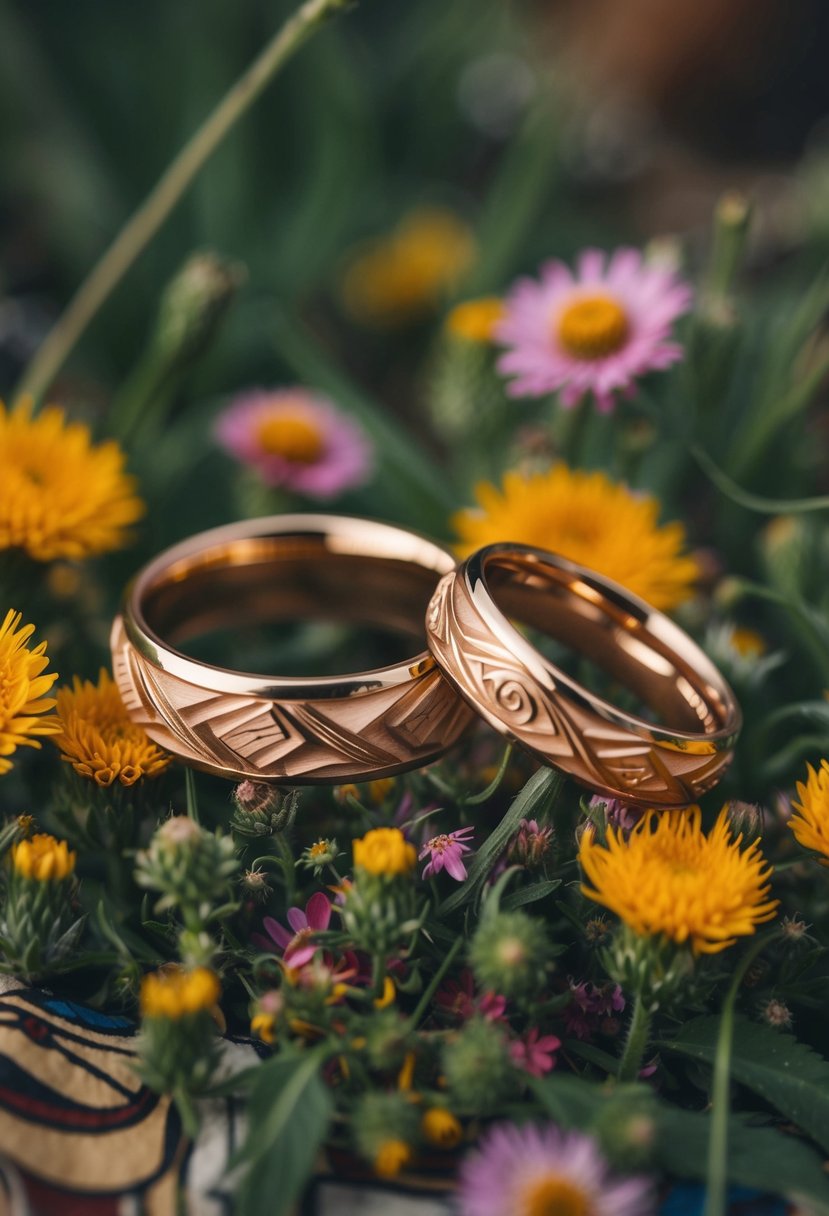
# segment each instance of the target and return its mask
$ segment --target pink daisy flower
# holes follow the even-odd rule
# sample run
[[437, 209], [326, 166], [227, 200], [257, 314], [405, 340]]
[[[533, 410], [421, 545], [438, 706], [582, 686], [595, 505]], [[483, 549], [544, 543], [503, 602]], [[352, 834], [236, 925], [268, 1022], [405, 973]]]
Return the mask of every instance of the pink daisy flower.
[[479, 1149], [466, 1157], [459, 1172], [459, 1209], [462, 1216], [532, 1216], [544, 1212], [584, 1212], [594, 1216], [650, 1216], [654, 1209], [651, 1189], [647, 1180], [635, 1177], [623, 1179], [612, 1175], [593, 1138], [578, 1132], [564, 1132], [552, 1124], [525, 1124], [521, 1126], [503, 1123], [493, 1126], [481, 1140]]
[[332, 906], [328, 898], [320, 891], [311, 896], [304, 911], [297, 907], [290, 907], [287, 912], [287, 919], [292, 932], [288, 930], [272, 917], [265, 917], [262, 923], [269, 938], [259, 934], [252, 934], [252, 941], [261, 948], [269, 950], [275, 945], [282, 951], [285, 964], [293, 968], [300, 968], [311, 960], [319, 947], [310, 940], [315, 933], [326, 930], [330, 922]]
[[515, 1065], [533, 1077], [541, 1077], [554, 1069], [556, 1062], [555, 1054], [561, 1046], [561, 1040], [553, 1035], [540, 1036], [538, 1028], [534, 1026], [522, 1037], [511, 1042], [509, 1048], [509, 1055]]
[[366, 481], [372, 469], [372, 450], [368, 438], [360, 427], [325, 398], [300, 387], [274, 390], [254, 390], [238, 396], [216, 420], [215, 437], [228, 453], [257, 472], [266, 485], [317, 499], [329, 499]]
[[563, 262], [554, 259], [541, 267], [540, 280], [520, 278], [507, 298], [505, 315], [495, 328], [496, 339], [510, 350], [499, 358], [498, 367], [503, 374], [514, 377], [507, 390], [511, 396], [542, 396], [559, 390], [562, 406], [570, 408], [591, 391], [601, 412], [613, 410], [615, 393], [631, 390], [636, 379], [646, 373], [667, 368], [682, 357], [682, 347], [670, 339], [672, 323], [692, 305], [692, 290], [670, 268], [646, 262], [639, 249], [619, 248], [607, 260], [603, 251], [588, 248], [579, 255], [575, 276]]
[[458, 881], [464, 881], [467, 877], [467, 871], [462, 859], [464, 854], [471, 851], [467, 842], [475, 832], [472, 826], [436, 836], [426, 842], [419, 855], [419, 860], [423, 860], [429, 853], [430, 860], [423, 870], [422, 876], [425, 880], [445, 869], [450, 876]]

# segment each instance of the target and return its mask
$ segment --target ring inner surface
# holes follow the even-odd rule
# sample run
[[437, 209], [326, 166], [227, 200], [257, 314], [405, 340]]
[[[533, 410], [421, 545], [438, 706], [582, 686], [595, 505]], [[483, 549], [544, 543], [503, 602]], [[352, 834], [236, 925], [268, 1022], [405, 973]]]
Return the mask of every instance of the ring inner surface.
[[[720, 689], [698, 670], [699, 661], [711, 666], [694, 645], [695, 657], [685, 660], [679, 650], [690, 643], [677, 627], [660, 613], [641, 614], [633, 604], [565, 569], [544, 562], [533, 553], [491, 556], [486, 562], [486, 585], [499, 610], [511, 621], [526, 625], [557, 641], [589, 661], [634, 694], [658, 716], [660, 726], [687, 732], [714, 734], [727, 723], [727, 708]], [[547, 670], [554, 666], [540, 653], [539, 657]]]
[[396, 663], [424, 651], [424, 613], [442, 571], [415, 562], [370, 554], [331, 552], [322, 535], [291, 536], [244, 539], [228, 545], [212, 546], [171, 563], [134, 588], [133, 603], [138, 623], [164, 645], [179, 647], [220, 630], [244, 637], [244, 630], [290, 622], [328, 622], [374, 629], [384, 639], [383, 654], [389, 649], [389, 634], [398, 653], [389, 658]]

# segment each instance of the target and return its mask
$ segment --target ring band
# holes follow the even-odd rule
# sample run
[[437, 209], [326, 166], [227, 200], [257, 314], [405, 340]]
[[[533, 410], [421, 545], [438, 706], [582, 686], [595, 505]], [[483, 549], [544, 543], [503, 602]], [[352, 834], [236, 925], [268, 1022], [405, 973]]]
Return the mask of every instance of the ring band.
[[[742, 719], [734, 694], [703, 651], [671, 620], [609, 579], [554, 554], [516, 544], [500, 543], [479, 550], [441, 580], [427, 611], [428, 644], [446, 676], [493, 727], [595, 792], [633, 804], [657, 808], [688, 805], [716, 784], [729, 762]], [[589, 658], [638, 697], [667, 724], [663, 726], [622, 711], [577, 683], [536, 650], [510, 618], [533, 627]]]
[[190, 765], [224, 777], [297, 785], [363, 780], [392, 775], [437, 759], [455, 742], [474, 716], [425, 650], [398, 664], [347, 675], [305, 678], [236, 672], [192, 659], [174, 646], [210, 629], [313, 616], [380, 627], [422, 638], [425, 607], [440, 577], [454, 567], [453, 557], [437, 545], [409, 531], [372, 521], [322, 515], [288, 515], [244, 522], [204, 532], [166, 551], [146, 566], [127, 589], [122, 612], [114, 621], [111, 637], [114, 676], [129, 714], [153, 740]]

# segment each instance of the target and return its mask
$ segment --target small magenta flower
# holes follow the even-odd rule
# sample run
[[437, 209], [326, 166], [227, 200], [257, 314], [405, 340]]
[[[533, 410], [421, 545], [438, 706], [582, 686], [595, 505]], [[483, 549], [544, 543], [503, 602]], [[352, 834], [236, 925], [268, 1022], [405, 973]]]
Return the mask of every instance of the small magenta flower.
[[594, 795], [590, 800], [589, 805], [590, 809], [604, 815], [608, 826], [625, 831], [631, 831], [640, 821], [646, 813], [643, 809], [632, 806], [616, 798]]
[[479, 998], [475, 998], [474, 978], [470, 968], [462, 968], [458, 980], [445, 979], [435, 994], [435, 1004], [446, 1016], [465, 1021], [477, 1014], [488, 1021], [505, 1021], [504, 1014], [507, 1004], [505, 997], [492, 991], [485, 992]]
[[283, 953], [283, 961], [292, 968], [300, 968], [314, 957], [318, 947], [310, 940], [315, 933], [326, 930], [330, 922], [332, 906], [328, 898], [322, 892], [317, 892], [309, 899], [304, 912], [299, 907], [290, 907], [287, 912], [287, 919], [293, 932], [289, 931], [272, 917], [264, 917], [263, 924], [269, 938], [253, 933], [252, 938], [260, 948], [271, 950], [275, 944]]
[[555, 1054], [561, 1046], [561, 1040], [553, 1035], [541, 1036], [537, 1027], [533, 1027], [522, 1036], [510, 1043], [509, 1050], [510, 1057], [515, 1065], [533, 1077], [541, 1077], [554, 1069], [556, 1062]]
[[604, 252], [588, 248], [579, 255], [576, 274], [556, 259], [541, 266], [540, 279], [520, 278], [507, 298], [504, 318], [495, 326], [495, 338], [509, 350], [498, 361], [499, 371], [514, 378], [508, 388], [509, 395], [539, 397], [559, 390], [562, 406], [570, 408], [591, 392], [601, 413], [613, 410], [615, 394], [632, 390], [635, 380], [648, 372], [665, 369], [682, 358], [683, 348], [669, 338], [674, 320], [690, 308], [693, 292], [669, 267], [646, 262], [638, 249], [619, 248], [607, 260]]
[[329, 499], [366, 482], [372, 470], [372, 451], [370, 442], [360, 426], [326, 398], [301, 387], [273, 390], [254, 390], [240, 395], [217, 417], [214, 436], [231, 456], [255, 470], [266, 485], [317, 499]]
[[425, 880], [445, 869], [451, 877], [460, 882], [467, 878], [467, 871], [462, 859], [464, 854], [471, 851], [467, 842], [474, 833], [474, 827], [466, 827], [447, 834], [441, 834], [430, 839], [423, 847], [419, 855], [419, 860], [423, 860], [429, 853], [430, 859], [423, 871], [422, 876]]
[[459, 1210], [462, 1216], [537, 1216], [541, 1213], [588, 1213], [592, 1216], [648, 1216], [654, 1211], [649, 1181], [638, 1177], [618, 1178], [612, 1175], [593, 1138], [580, 1132], [563, 1132], [553, 1124], [525, 1124], [518, 1126], [501, 1122], [493, 1126], [481, 1140], [479, 1148], [464, 1159], [459, 1174]]
[[590, 1040], [595, 1032], [601, 1029], [605, 1019], [612, 1018], [614, 1014], [624, 1011], [626, 1003], [620, 986], [611, 984], [597, 986], [588, 981], [576, 983], [570, 976], [569, 981], [571, 1001], [564, 1011], [563, 1016], [568, 1035], [583, 1040]]
[[517, 833], [512, 839], [508, 848], [508, 860], [514, 864], [520, 864], [529, 869], [537, 869], [543, 866], [550, 855], [552, 848], [553, 832], [551, 827], [541, 827], [535, 819], [521, 819]]

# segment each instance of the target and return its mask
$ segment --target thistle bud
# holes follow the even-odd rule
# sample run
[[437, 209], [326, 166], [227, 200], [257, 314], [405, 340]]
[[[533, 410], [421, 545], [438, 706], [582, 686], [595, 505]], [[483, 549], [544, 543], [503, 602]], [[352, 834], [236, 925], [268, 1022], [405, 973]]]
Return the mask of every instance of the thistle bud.
[[245, 268], [240, 264], [225, 260], [211, 252], [200, 252], [191, 255], [165, 289], [160, 302], [154, 345], [159, 356], [169, 364], [187, 363], [199, 357], [210, 344], [235, 294], [246, 278]]
[[508, 863], [521, 865], [531, 871], [542, 870], [552, 854], [553, 831], [551, 827], [540, 827], [537, 821], [522, 819], [517, 833], [510, 842], [507, 853]]
[[504, 1034], [496, 1024], [476, 1015], [466, 1023], [454, 1039], [445, 1044], [442, 1057], [442, 1066], [450, 1099], [455, 1109], [471, 1115], [486, 1115], [491, 1113], [516, 1089], [516, 1073], [510, 1058]]
[[473, 937], [470, 949], [470, 962], [478, 984], [484, 991], [495, 991], [515, 1000], [530, 999], [538, 994], [544, 985], [552, 963], [552, 951], [547, 929], [543, 922], [520, 911], [484, 916]]
[[418, 1138], [419, 1113], [408, 1097], [401, 1093], [369, 1092], [362, 1097], [355, 1109], [353, 1119], [354, 1136], [358, 1150], [362, 1156], [372, 1164], [375, 1171], [379, 1176], [389, 1178], [396, 1176], [410, 1161], [413, 1155], [411, 1146]]
[[231, 825], [233, 831], [243, 836], [252, 837], [272, 836], [285, 831], [291, 827], [295, 819], [298, 802], [298, 794], [295, 790], [285, 793], [273, 785], [245, 780], [235, 787], [233, 794], [234, 809]]
[[160, 892], [162, 897], [156, 904], [156, 912], [177, 906], [209, 910], [212, 904], [229, 901], [230, 895], [230, 879], [238, 872], [239, 864], [232, 840], [217, 832], [213, 835], [187, 816], [173, 816], [156, 830], [148, 849], [137, 853], [135, 879], [139, 886]]

